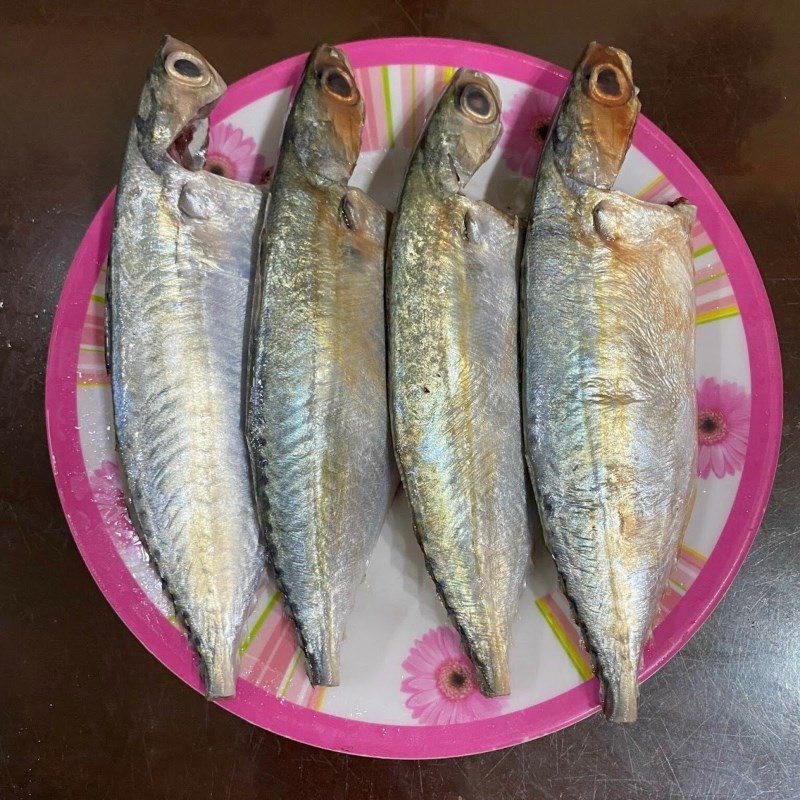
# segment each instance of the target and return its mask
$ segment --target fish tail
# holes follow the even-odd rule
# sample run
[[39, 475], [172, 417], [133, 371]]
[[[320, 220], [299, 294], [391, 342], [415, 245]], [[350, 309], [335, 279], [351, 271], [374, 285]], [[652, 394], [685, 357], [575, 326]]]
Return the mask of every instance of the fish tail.
[[235, 693], [237, 676], [239, 669], [239, 658], [238, 647], [229, 647], [225, 646], [211, 649], [200, 652], [200, 670], [205, 687], [206, 697], [211, 700], [219, 698], [232, 697]]
[[629, 659], [622, 659], [619, 674], [610, 679], [602, 678], [602, 699], [604, 715], [611, 721], [618, 723], [634, 723], [637, 718], [638, 685], [637, 678], [638, 670], [635, 662]]
[[508, 665], [508, 643], [506, 637], [493, 637], [487, 648], [481, 648], [482, 652], [478, 652], [473, 648], [468, 646], [467, 648], [476, 669], [476, 675], [480, 691], [484, 696], [489, 697], [501, 696], [510, 694], [510, 677]]
[[307, 672], [310, 683], [315, 686], [338, 686], [340, 681], [339, 667], [340, 661], [338, 640], [334, 637], [323, 636], [321, 643], [310, 644], [301, 636], [302, 649], [305, 653]]

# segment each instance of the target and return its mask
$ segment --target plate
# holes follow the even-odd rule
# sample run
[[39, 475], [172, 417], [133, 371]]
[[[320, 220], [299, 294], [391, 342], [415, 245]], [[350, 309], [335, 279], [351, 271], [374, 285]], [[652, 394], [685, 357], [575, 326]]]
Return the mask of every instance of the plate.
[[[392, 506], [350, 618], [342, 656], [342, 685], [328, 690], [309, 686], [292, 630], [274, 586], [263, 585], [245, 631], [237, 696], [218, 704], [254, 724], [296, 740], [329, 749], [379, 757], [439, 758], [500, 749], [562, 728], [598, 711], [598, 686], [549, 559], [538, 545], [513, 631], [510, 696], [488, 700], [477, 692], [472, 674], [463, 681], [465, 659], [429, 579], [411, 529], [408, 505], [400, 493]], [[692, 233], [697, 293], [698, 498], [680, 555], [661, 604], [659, 621], [645, 655], [641, 678], [650, 676], [683, 646], [715, 607], [741, 564], [761, 521], [774, 475], [781, 429], [781, 371], [774, 323], [758, 270], [729, 212], [702, 174], [662, 131], [642, 117], [617, 185], [631, 194], [660, 203], [685, 195], [699, 210]], [[113, 192], [99, 210], [74, 257], [57, 310], [48, 357], [46, 414], [53, 469], [63, 508], [82, 556], [102, 592], [134, 635], [164, 664], [194, 688], [201, 689], [193, 655], [125, 511], [113, 437], [110, 392], [103, 361], [104, 274], [113, 212]], [[505, 132], [494, 154], [469, 185], [468, 193], [519, 213], [524, 212], [542, 140], [569, 73], [525, 54], [479, 44], [439, 39], [384, 39], [345, 44], [368, 109], [362, 151], [353, 180], [389, 208], [394, 208], [408, 158], [426, 113], [457, 65], [481, 69], [495, 78], [502, 96]], [[232, 85], [212, 116], [207, 167], [240, 180], [262, 181], [273, 168], [290, 94], [306, 56], [298, 56], [266, 68]]]

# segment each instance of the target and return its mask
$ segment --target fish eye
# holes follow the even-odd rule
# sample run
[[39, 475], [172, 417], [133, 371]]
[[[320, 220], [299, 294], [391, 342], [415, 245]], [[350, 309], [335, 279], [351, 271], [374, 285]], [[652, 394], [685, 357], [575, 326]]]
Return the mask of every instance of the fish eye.
[[589, 96], [601, 103], [607, 105], [619, 105], [627, 102], [631, 94], [629, 82], [625, 76], [616, 65], [609, 63], [596, 64], [587, 77]]
[[192, 54], [180, 51], [169, 53], [165, 61], [165, 70], [169, 76], [185, 84], [200, 86], [207, 84], [211, 78], [210, 73], [202, 62]]
[[461, 91], [459, 99], [461, 110], [469, 117], [479, 122], [485, 123], [493, 121], [497, 115], [496, 103], [491, 93], [484, 87], [478, 84], [468, 84]]
[[340, 100], [354, 102], [358, 96], [357, 90], [350, 75], [345, 71], [337, 67], [330, 66], [324, 69], [320, 76], [320, 82], [323, 88], [330, 94]]

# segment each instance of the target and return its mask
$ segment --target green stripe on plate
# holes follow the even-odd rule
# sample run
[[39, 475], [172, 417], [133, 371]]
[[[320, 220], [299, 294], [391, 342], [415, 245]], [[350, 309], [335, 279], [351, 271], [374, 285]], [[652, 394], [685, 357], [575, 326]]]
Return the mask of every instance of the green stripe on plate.
[[283, 683], [279, 692], [279, 697], [284, 697], [289, 686], [292, 678], [295, 672], [301, 656], [301, 650], [298, 648], [296, 652], [287, 675]]
[[713, 243], [709, 243], [699, 249], [693, 253], [693, 258], [697, 258], [715, 249]]
[[393, 148], [395, 144], [393, 125], [390, 87], [388, 66], [384, 64], [381, 68], [385, 107], [387, 128], [389, 148]]
[[242, 643], [239, 649], [240, 657], [248, 649], [269, 615], [278, 600], [281, 592], [275, 591], [245, 639]]

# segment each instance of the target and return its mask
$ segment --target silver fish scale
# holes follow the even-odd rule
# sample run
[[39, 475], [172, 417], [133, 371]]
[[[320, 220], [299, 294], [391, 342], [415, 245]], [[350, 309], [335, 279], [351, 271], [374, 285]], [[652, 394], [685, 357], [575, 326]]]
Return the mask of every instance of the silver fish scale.
[[389, 370], [395, 444], [403, 480], [413, 511], [414, 524], [431, 575], [477, 669], [478, 680], [485, 694], [506, 694], [509, 690], [507, 659], [510, 631], [530, 554], [519, 398], [519, 370], [517, 350], [517, 272], [518, 230], [515, 221], [485, 203], [433, 188], [421, 157], [411, 163], [393, 233], [391, 257]]
[[234, 693], [240, 629], [263, 571], [263, 557], [250, 489], [248, 463], [242, 432], [244, 346], [250, 276], [264, 197], [261, 190], [203, 172], [188, 172], [164, 156], [156, 171], [142, 159], [136, 125], [132, 127], [117, 199], [109, 275], [111, 378], [118, 446], [132, 516], [199, 653], [208, 695], [225, 696]]
[[693, 266], [688, 238], [694, 211], [645, 203], [622, 193], [587, 186], [568, 180], [560, 173], [549, 148], [543, 156], [523, 264], [526, 271], [523, 322], [525, 427], [528, 456], [546, 539], [603, 679], [608, 714], [625, 722], [635, 717], [636, 671], [693, 503], [695, 461], [694, 318]]
[[[359, 190], [308, 175], [290, 146], [284, 149], [271, 194], [262, 247], [259, 294], [254, 319], [251, 379], [247, 430], [259, 509], [273, 565], [305, 653], [309, 676], [314, 684], [335, 685], [339, 682], [339, 653], [346, 619], [396, 486], [389, 439], [386, 401], [383, 266], [386, 212]], [[349, 228], [342, 211], [345, 200], [353, 219]]]

